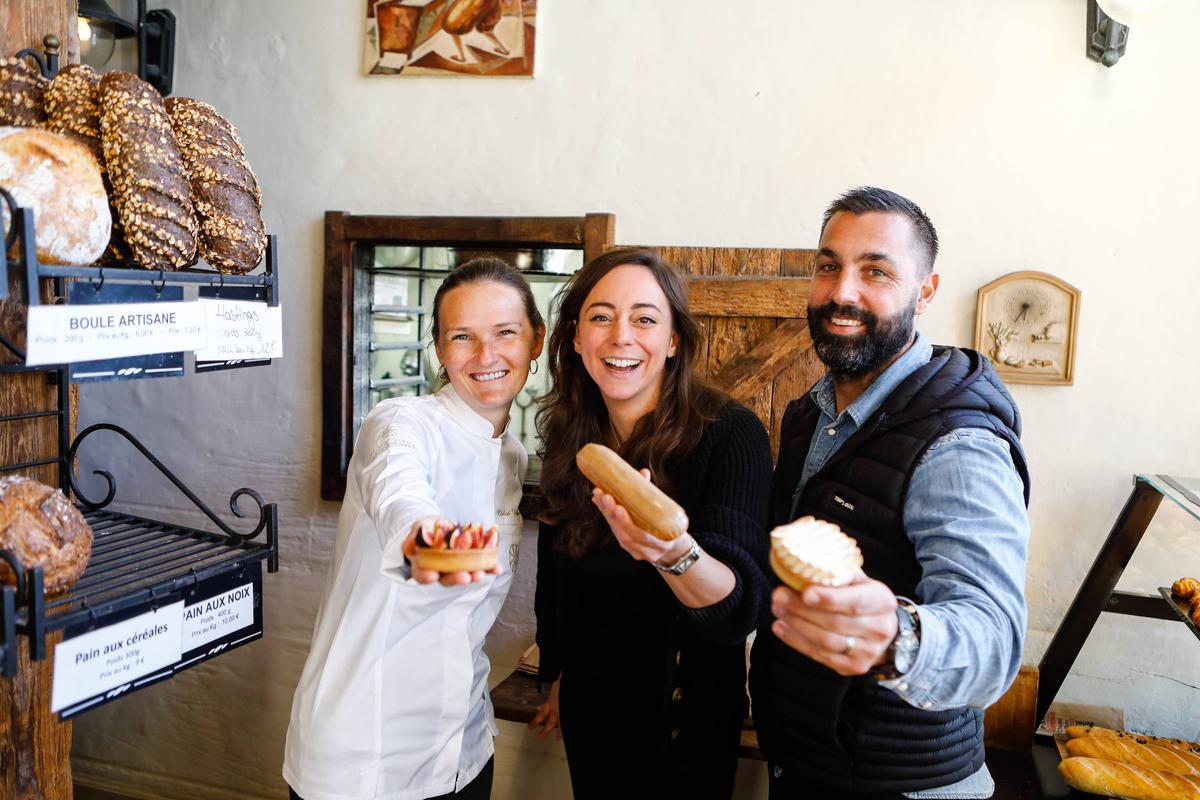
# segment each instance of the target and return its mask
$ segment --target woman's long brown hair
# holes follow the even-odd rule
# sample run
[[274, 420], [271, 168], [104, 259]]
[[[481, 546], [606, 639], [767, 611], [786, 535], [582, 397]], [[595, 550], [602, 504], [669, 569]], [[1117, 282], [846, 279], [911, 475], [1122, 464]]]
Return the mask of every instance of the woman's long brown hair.
[[[701, 331], [688, 309], [685, 281], [682, 275], [651, 250], [629, 247], [606, 250], [572, 276], [556, 299], [556, 321], [549, 340], [548, 362], [552, 380], [549, 392], [540, 401], [536, 420], [543, 463], [540, 485], [544, 505], [543, 518], [555, 524], [562, 533], [555, 545], [572, 557], [578, 558], [611, 538], [611, 532], [591, 500], [592, 486], [575, 464], [575, 455], [583, 445], [594, 441], [615, 448], [632, 466], [650, 468], [655, 483], [670, 494], [669, 469], [694, 449], [706, 423], [715, 419], [726, 397], [693, 377]], [[626, 442], [617, 443], [601, 393], [574, 349], [575, 334], [584, 302], [597, 283], [615, 267], [631, 264], [643, 266], [653, 274], [668, 301], [674, 333], [677, 337], [676, 355], [666, 360], [657, 406], [638, 421]]]

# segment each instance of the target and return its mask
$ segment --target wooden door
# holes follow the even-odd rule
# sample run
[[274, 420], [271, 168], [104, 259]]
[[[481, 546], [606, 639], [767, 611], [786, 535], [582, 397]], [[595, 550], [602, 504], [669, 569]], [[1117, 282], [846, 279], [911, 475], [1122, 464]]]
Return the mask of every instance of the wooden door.
[[815, 250], [798, 249], [728, 248], [655, 246], [651, 249], [689, 275], [690, 307], [705, 331], [698, 367], [699, 374], [756, 412], [770, 433], [773, 453], [777, 455], [780, 423], [787, 403], [805, 393], [825, 371], [813, 349], [807, 325], [808, 293]]
[[[47, 659], [31, 661], [27, 639], [19, 636], [18, 673], [11, 678], [0, 677], [0, 797], [18, 800], [69, 800], [72, 796], [70, 765], [71, 722], [60, 722], [49, 709], [54, 645], [61, 633], [48, 641]], [[60, 40], [60, 64], [77, 63], [79, 52], [75, 0], [9, 0], [0, 7], [0, 57], [10, 57], [26, 47], [42, 53], [44, 35], [54, 33]], [[41, 417], [0, 423], [0, 463], [11, 464], [51, 458], [59, 455], [57, 431], [52, 418]], [[0, 416], [40, 412], [56, 406], [58, 388], [47, 381], [47, 373], [0, 374]], [[56, 466], [29, 468], [22, 473], [53, 486], [59, 482]], [[73, 424], [77, 394], [72, 386], [70, 418]]]

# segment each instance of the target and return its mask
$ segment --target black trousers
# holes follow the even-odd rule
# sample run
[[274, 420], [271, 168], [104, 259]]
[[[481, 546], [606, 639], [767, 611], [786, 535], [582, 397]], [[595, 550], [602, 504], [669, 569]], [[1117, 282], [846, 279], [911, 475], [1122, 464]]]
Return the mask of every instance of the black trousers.
[[[486, 800], [490, 798], [494, 772], [494, 757], [491, 757], [474, 780], [459, 791], [437, 796], [428, 800]], [[289, 800], [304, 800], [296, 792], [289, 787]]]
[[847, 795], [843, 793], [815, 788], [799, 774], [788, 772], [768, 762], [769, 790], [769, 800], [907, 800], [902, 793], [889, 793], [858, 795]]

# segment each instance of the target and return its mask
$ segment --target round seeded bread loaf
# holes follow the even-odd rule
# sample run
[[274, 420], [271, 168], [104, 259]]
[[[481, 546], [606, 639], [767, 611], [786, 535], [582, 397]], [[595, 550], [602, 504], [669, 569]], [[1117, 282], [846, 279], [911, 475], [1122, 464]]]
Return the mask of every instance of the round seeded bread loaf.
[[0, 60], [0, 125], [9, 126], [32, 127], [40, 124], [46, 120], [44, 100], [47, 82], [38, 69], [25, 58], [10, 58]]
[[[34, 210], [37, 259], [45, 264], [90, 265], [104, 252], [112, 227], [111, 215], [98, 163], [85, 145], [78, 139], [36, 128], [4, 127], [0, 129], [0, 185], [8, 189], [20, 206]], [[8, 205], [1, 203], [4, 231], [8, 224]]]
[[195, 263], [198, 228], [190, 186], [161, 95], [150, 84], [127, 72], [108, 72], [101, 78], [99, 90], [100, 126], [105, 159], [121, 229], [134, 257], [147, 269], [179, 269]]
[[200, 228], [199, 248], [201, 257], [220, 272], [240, 274], [252, 271], [263, 257], [266, 239], [261, 213], [261, 194], [258, 182], [245, 157], [243, 146], [233, 126], [209, 104], [189, 98], [168, 98], [165, 103], [190, 181]]
[[[43, 570], [45, 591], [49, 596], [69, 589], [84, 571], [92, 550], [93, 533], [83, 516], [60, 490], [21, 476], [0, 477], [0, 546], [11, 551], [24, 569], [39, 567]], [[12, 585], [16, 582], [13, 572], [6, 561], [0, 558], [0, 582]]]

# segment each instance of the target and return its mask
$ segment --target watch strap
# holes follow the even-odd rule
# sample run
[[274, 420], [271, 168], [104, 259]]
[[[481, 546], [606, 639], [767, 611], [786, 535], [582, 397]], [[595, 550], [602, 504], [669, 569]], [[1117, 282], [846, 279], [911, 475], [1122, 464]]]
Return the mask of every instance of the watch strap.
[[676, 576], [683, 575], [700, 558], [701, 552], [700, 548], [697, 542], [693, 539], [690, 549], [680, 558], [672, 564], [665, 565], [655, 562], [654, 565], [659, 571]]

